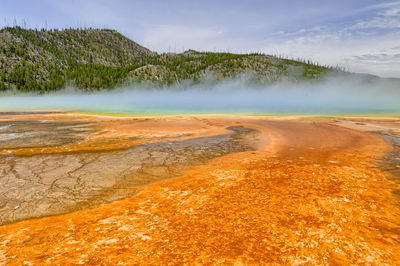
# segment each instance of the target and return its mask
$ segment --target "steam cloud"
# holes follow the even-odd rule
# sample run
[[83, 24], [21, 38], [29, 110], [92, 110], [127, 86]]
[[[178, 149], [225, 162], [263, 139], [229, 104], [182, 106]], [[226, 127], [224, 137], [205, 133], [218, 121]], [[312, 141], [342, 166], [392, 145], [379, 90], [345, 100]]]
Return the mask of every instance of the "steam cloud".
[[7, 111], [36, 110], [65, 110], [110, 113], [140, 113], [144, 114], [157, 113], [236, 113], [324, 114], [377, 114], [381, 113], [400, 114], [400, 82], [396, 79], [382, 79], [361, 77], [356, 78], [352, 77], [330, 78], [317, 83], [279, 84], [267, 86], [252, 86], [245, 82], [238, 80], [211, 85], [202, 85], [187, 87], [172, 87], [161, 89], [150, 89], [134, 87], [115, 89], [111, 91], [92, 93], [82, 93], [66, 90], [56, 93], [44, 95], [28, 95], [24, 94], [4, 95], [0, 97], [0, 110]]

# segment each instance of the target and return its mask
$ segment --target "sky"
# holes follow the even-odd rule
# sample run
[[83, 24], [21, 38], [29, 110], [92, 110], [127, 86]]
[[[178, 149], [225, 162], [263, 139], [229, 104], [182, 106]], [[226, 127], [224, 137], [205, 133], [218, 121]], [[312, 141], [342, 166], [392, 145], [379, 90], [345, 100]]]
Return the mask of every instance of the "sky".
[[18, 0], [0, 0], [0, 27], [18, 25], [33, 28], [57, 28], [80, 27], [110, 28], [117, 30], [131, 39], [154, 51], [160, 52], [181, 52], [188, 49], [204, 51], [223, 51], [243, 53], [258, 52], [295, 58], [309, 59], [324, 64], [342, 67], [354, 72], [369, 73], [385, 77], [400, 77], [400, 1], [370, 0], [263, 0], [130, 0]]

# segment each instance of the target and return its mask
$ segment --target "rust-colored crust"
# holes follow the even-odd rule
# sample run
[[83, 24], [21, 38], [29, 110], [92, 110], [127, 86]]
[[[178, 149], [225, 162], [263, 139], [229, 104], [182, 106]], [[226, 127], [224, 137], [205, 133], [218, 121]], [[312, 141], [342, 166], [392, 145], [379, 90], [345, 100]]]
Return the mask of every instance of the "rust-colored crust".
[[310, 119], [296, 120], [277, 120], [257, 117], [252, 119], [240, 118], [219, 118], [221, 125], [238, 121], [263, 131], [268, 142], [259, 151], [238, 153], [214, 159], [211, 163], [188, 170], [184, 176], [150, 185], [135, 197], [105, 205], [95, 209], [81, 211], [60, 216], [24, 221], [0, 227], [0, 261], [10, 265], [35, 264], [88, 264], [93, 265], [144, 264], [148, 265], [171, 264], [284, 264], [291, 265], [307, 263], [317, 265], [326, 264], [341, 265], [356, 264], [395, 265], [400, 263], [400, 209], [395, 206], [396, 200], [388, 187], [394, 185], [376, 165], [375, 160], [385, 154], [389, 148], [383, 140], [370, 134], [325, 123], [321, 120]]

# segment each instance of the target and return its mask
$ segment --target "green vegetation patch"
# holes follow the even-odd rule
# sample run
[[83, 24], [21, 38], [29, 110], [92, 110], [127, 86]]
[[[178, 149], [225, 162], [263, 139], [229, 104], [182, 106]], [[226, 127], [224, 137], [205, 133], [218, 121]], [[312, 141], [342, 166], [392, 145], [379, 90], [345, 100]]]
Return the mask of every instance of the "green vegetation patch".
[[187, 81], [195, 84], [207, 79], [218, 81], [246, 76], [250, 81], [262, 84], [284, 81], [318, 80], [328, 73], [343, 71], [339, 69], [300, 60], [290, 60], [262, 54], [243, 54], [200, 52], [191, 50], [179, 54], [173, 53], [157, 54], [130, 40], [114, 30], [102, 29], [80, 29], [46, 30], [23, 29], [17, 26], [0, 29], [0, 90], [13, 89], [26, 92], [31, 91], [43, 93], [56, 90], [68, 86], [74, 86], [84, 90], [93, 90], [108, 89], [128, 84], [149, 83], [155, 86], [166, 86]]

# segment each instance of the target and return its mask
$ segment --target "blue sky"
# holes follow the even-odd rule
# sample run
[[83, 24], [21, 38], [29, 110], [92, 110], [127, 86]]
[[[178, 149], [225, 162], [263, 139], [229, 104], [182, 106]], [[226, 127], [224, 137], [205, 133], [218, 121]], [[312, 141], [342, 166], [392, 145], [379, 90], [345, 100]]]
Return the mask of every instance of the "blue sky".
[[348, 0], [344, 1], [322, 0], [293, 1], [287, 0], [246, 0], [203, 0], [199, 1], [179, 0], [170, 1], [164, 0], [96, 0], [34, 0], [0, 0], [0, 26], [13, 25], [15, 19], [18, 25], [25, 25], [32, 28], [39, 27], [57, 28], [74, 27], [96, 27], [116, 29], [138, 43], [158, 52], [180, 52], [187, 49], [240, 52], [259, 52], [311, 59], [324, 64], [339, 65], [356, 72], [365, 72], [387, 77], [400, 77], [400, 1]]

